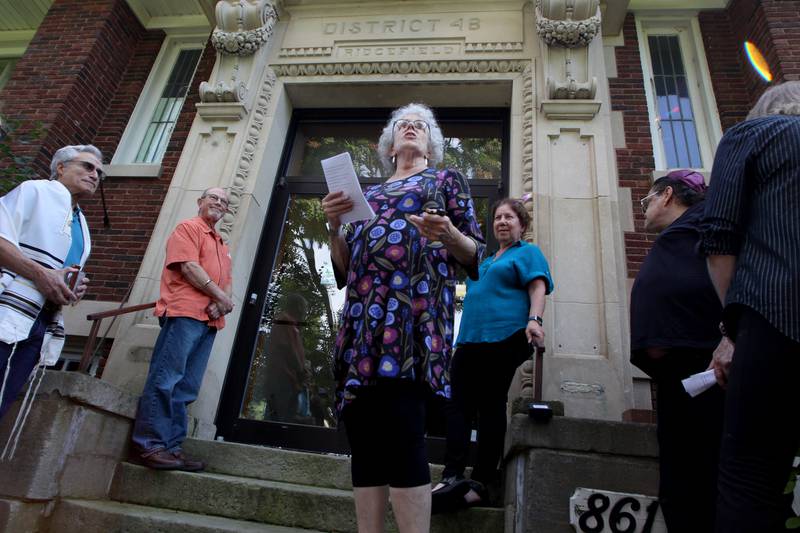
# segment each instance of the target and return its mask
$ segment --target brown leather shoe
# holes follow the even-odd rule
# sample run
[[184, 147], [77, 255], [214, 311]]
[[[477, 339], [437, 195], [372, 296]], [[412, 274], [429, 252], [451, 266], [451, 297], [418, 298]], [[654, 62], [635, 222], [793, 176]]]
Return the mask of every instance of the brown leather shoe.
[[131, 462], [145, 466], [149, 468], [160, 470], [181, 470], [185, 469], [185, 462], [165, 449], [159, 449], [154, 451], [139, 453], [133, 452], [130, 458]]
[[182, 461], [184, 465], [180, 470], [191, 472], [197, 472], [201, 471], [205, 469], [206, 465], [203, 461], [189, 458], [186, 456], [182, 450], [177, 450], [179, 451], [172, 452], [172, 455]]

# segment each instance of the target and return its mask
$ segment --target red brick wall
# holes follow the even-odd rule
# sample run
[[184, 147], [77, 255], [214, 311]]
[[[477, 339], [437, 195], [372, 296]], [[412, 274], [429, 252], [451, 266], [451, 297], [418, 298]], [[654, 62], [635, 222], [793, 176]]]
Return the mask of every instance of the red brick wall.
[[627, 259], [628, 277], [635, 277], [656, 235], [644, 232], [644, 217], [639, 206], [639, 200], [647, 195], [650, 187], [652, 172], [655, 168], [653, 149], [645, 91], [634, 16], [628, 13], [623, 26], [624, 46], [615, 48], [618, 77], [609, 79], [610, 96], [612, 111], [623, 111], [623, 117], [626, 147], [616, 149], [616, 155], [620, 187], [630, 188], [633, 204], [634, 232], [626, 232], [624, 237]]
[[709, 71], [723, 131], [743, 120], [752, 105], [754, 91], [750, 85], [754, 80], [747, 80], [745, 71], [747, 67], [743, 63], [743, 41], [738, 31], [734, 32], [729, 11], [715, 10], [702, 12], [698, 16]]
[[[770, 84], [761, 78], [750, 65], [743, 48], [745, 40], [753, 42], [766, 57], [776, 82], [800, 79], [800, 0], [733, 0], [726, 10], [702, 13], [700, 19], [710, 68], [718, 66], [727, 72], [732, 73], [734, 63], [741, 65], [742, 92], [737, 100], [746, 101], [744, 115]], [[727, 36], [711, 38], [712, 32], [721, 31], [727, 24]], [[722, 82], [719, 89], [715, 86], [715, 93], [726, 92], [733, 96], [733, 90], [724, 89]], [[724, 110], [720, 104], [721, 115]], [[724, 128], [731, 124], [723, 124]]]
[[777, 80], [800, 80], [800, 0], [763, 0], [760, 4], [767, 22], [767, 26], [771, 37], [771, 43], [774, 50], [774, 55], [777, 59], [777, 63], [769, 63], [775, 67], [774, 72]]
[[[91, 284], [86, 299], [121, 301], [126, 295], [138, 271], [163, 202], [196, 112], [195, 104], [199, 101], [199, 83], [210, 78], [216, 55], [209, 43], [204, 51], [162, 161], [162, 174], [157, 178], [108, 178], [105, 183], [105, 193], [111, 221], [111, 229], [103, 228], [99, 197], [86, 215], [92, 230], [93, 251], [86, 269], [91, 277]], [[120, 104], [120, 109], [109, 110], [98, 137], [98, 144], [107, 149], [106, 158], [110, 159], [133, 109], [153, 59], [147, 54], [159, 52], [154, 38], [148, 37], [143, 40], [126, 73], [125, 80], [113, 101]]]
[[142, 32], [141, 38], [136, 44], [131, 55], [112, 100], [95, 137], [93, 143], [103, 151], [107, 162], [111, 160], [127, 124], [130, 118], [163, 43], [165, 35], [161, 30]]
[[43, 138], [29, 145], [14, 147], [20, 153], [37, 156], [33, 167], [44, 177], [49, 175], [49, 162], [53, 152], [63, 145], [89, 143], [93, 141], [124, 72], [135, 43], [140, 39], [143, 29], [124, 0], [55, 0], [23, 56], [17, 64], [0, 97], [4, 104], [3, 112], [6, 117], [20, 120], [29, 125], [34, 121], [40, 121], [46, 133]]
[[[163, 31], [145, 31], [124, 0], [55, 0], [0, 96], [5, 117], [29, 123], [41, 121], [46, 132], [44, 138], [28, 146], [14, 148], [38, 156], [34, 164], [42, 177], [49, 175], [49, 162], [55, 150], [66, 144], [96, 144], [103, 152], [106, 163], [111, 160], [164, 40]], [[100, 193], [82, 204], [92, 232], [93, 251], [86, 269], [91, 280], [86, 298], [116, 301], [123, 299], [137, 273], [195, 113], [199, 82], [209, 79], [215, 56], [214, 50], [204, 53], [163, 159], [161, 176], [156, 179], [109, 178], [104, 185], [111, 223], [111, 229], [104, 229]]]

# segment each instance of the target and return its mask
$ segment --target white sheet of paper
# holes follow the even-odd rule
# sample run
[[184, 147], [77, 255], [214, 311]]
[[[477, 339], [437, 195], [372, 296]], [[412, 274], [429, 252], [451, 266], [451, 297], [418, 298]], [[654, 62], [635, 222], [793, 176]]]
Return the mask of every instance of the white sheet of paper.
[[374, 218], [375, 214], [364, 195], [355, 172], [350, 154], [346, 152], [321, 161], [329, 192], [343, 191], [353, 201], [353, 208], [341, 216], [341, 223], [347, 223]]
[[716, 381], [713, 368], [708, 370], [692, 375], [682, 381], [685, 390], [692, 398], [707, 390], [716, 384]]

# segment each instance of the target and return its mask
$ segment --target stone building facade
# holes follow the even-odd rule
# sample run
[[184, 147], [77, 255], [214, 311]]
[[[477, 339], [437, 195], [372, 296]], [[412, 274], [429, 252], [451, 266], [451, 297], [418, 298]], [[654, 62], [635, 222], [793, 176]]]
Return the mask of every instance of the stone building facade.
[[[529, 195], [534, 224], [528, 237], [538, 243], [550, 261], [557, 288], [546, 304], [545, 398], [563, 401], [567, 416], [614, 420], [651, 406], [650, 382], [628, 363], [628, 290], [655, 235], [645, 233], [639, 203], [655, 178], [676, 167], [693, 167], [709, 175], [714, 149], [724, 130], [742, 119], [767, 85], [750, 66], [742, 50], [745, 39], [762, 50], [776, 81], [800, 78], [800, 0], [586, 0], [416, 1], [252, 0], [161, 2], [154, 0], [13, 0], [0, 7], [0, 114], [22, 125], [40, 123], [43, 135], [12, 148], [29, 158], [43, 177], [52, 151], [64, 144], [93, 143], [104, 151], [109, 176], [104, 185], [112, 225], [105, 229], [99, 200], [84, 206], [93, 232], [93, 254], [87, 267], [93, 282], [87, 299], [69, 311], [67, 330], [79, 342], [88, 332], [87, 313], [156, 300], [166, 238], [178, 221], [192, 215], [199, 192], [214, 185], [229, 189], [232, 207], [220, 226], [233, 251], [236, 310], [216, 341], [199, 400], [193, 409], [198, 437], [253, 441], [243, 406], [252, 394], [252, 372], [291, 201], [319, 196], [318, 182], [291, 179], [292, 159], [297, 140], [327, 116], [325, 135], [336, 137], [336, 121], [374, 123], [370, 110], [392, 108], [417, 99], [433, 106], [448, 123], [466, 125], [497, 118], [501, 170], [489, 182], [504, 195]], [[138, 394], [158, 330], [156, 319], [145, 311], [120, 316], [108, 333], [113, 342], [102, 379]], [[679, 111], [658, 107], [674, 93]], [[669, 73], [659, 64], [672, 51]]]

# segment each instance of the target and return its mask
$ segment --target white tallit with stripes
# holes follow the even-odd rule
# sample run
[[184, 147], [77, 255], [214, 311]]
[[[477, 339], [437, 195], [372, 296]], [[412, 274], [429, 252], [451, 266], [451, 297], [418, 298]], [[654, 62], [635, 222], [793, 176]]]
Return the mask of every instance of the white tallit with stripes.
[[[25, 256], [48, 268], [58, 269], [62, 268], [72, 242], [71, 231], [73, 212], [71, 194], [64, 185], [55, 180], [29, 180], [21, 184], [0, 199], [0, 237], [15, 245]], [[33, 282], [6, 269], [2, 269], [0, 280], [0, 341], [11, 344], [24, 340], [28, 337], [34, 322], [45, 302], [43, 295], [37, 290]], [[48, 326], [41, 349], [40, 365], [52, 365], [57, 361], [64, 344], [63, 316], [59, 311]], [[86, 263], [90, 250], [90, 237], [85, 219], [80, 212], [81, 225], [83, 232], [84, 248], [80, 263], [81, 267]]]

